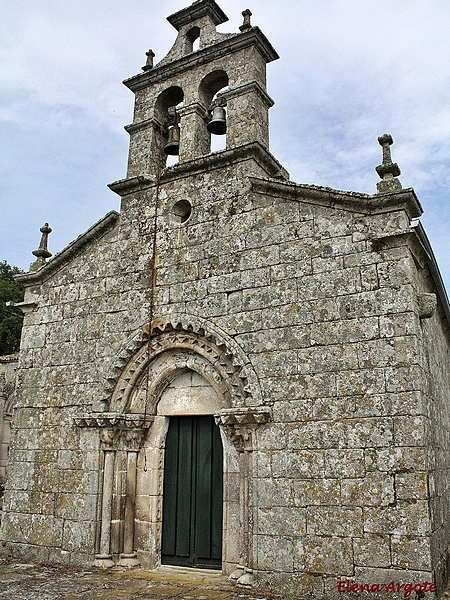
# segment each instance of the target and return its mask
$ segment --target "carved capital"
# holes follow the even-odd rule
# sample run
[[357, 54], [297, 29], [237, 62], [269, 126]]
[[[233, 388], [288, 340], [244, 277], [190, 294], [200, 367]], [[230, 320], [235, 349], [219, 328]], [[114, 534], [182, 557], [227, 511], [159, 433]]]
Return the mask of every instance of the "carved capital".
[[74, 418], [75, 424], [80, 427], [112, 428], [125, 429], [148, 429], [151, 425], [154, 419], [152, 415], [139, 414], [97, 413], [91, 413]]
[[139, 451], [142, 445], [142, 443], [145, 433], [146, 429], [124, 429], [120, 431], [121, 435], [121, 445], [125, 451]]
[[110, 428], [103, 428], [105, 429], [100, 429], [100, 437], [102, 448], [102, 449], [106, 450], [109, 449], [113, 449], [115, 445], [115, 433], [114, 429]]
[[214, 415], [216, 424], [223, 427], [238, 451], [241, 452], [245, 451], [249, 452], [253, 450], [254, 432], [257, 426], [269, 422], [271, 418], [271, 412], [269, 408], [265, 407], [252, 407], [246, 408], [223, 409]]
[[80, 427], [94, 427], [100, 429], [100, 438], [103, 450], [122, 449], [132, 451], [138, 451], [141, 447], [145, 433], [150, 427], [155, 417], [149, 415], [139, 414], [96, 413], [91, 413], [74, 419], [75, 424]]

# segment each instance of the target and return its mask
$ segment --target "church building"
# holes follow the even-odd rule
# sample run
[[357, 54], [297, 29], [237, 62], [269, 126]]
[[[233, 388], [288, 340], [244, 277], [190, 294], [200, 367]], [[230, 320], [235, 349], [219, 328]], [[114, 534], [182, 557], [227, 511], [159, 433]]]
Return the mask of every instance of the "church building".
[[[121, 199], [120, 213], [112, 211], [51, 259], [47, 249], [48, 223], [42, 229], [42, 239], [30, 272], [17, 277], [25, 285], [24, 322], [12, 416], [13, 421], [1, 534], [4, 552], [25, 559], [72, 565], [122, 566], [154, 569], [162, 564], [217, 569], [238, 583], [292, 596], [337, 598], [352, 585], [421, 584], [419, 591], [442, 593], [450, 576], [450, 307], [435, 258], [419, 219], [423, 211], [413, 189], [402, 189], [398, 167], [391, 157], [391, 135], [381, 135], [377, 193], [365, 194], [290, 182], [288, 173], [269, 151], [268, 112], [273, 103], [266, 89], [266, 65], [279, 56], [246, 10], [238, 33], [219, 33], [216, 28], [228, 19], [215, 0], [199, 0], [167, 18], [178, 34], [173, 47], [157, 65], [150, 49], [142, 72], [123, 82], [135, 95], [127, 175], [109, 186]], [[211, 152], [211, 137], [226, 138], [226, 148]]]

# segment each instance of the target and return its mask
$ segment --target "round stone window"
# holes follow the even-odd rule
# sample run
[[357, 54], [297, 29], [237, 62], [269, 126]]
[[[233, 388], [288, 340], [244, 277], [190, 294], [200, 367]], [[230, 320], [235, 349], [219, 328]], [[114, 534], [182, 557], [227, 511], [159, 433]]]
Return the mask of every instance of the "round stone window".
[[183, 224], [188, 220], [191, 215], [192, 210], [192, 206], [188, 200], [183, 199], [175, 203], [171, 211], [174, 221], [179, 224]]

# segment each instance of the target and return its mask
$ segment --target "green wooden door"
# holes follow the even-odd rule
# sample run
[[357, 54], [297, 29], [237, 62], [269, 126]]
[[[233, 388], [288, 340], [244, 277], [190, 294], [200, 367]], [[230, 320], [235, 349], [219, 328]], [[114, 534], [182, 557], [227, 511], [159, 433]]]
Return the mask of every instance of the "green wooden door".
[[221, 568], [222, 526], [223, 453], [219, 430], [211, 416], [199, 417], [171, 417], [165, 447], [162, 540], [162, 563], [166, 564], [207, 568]]

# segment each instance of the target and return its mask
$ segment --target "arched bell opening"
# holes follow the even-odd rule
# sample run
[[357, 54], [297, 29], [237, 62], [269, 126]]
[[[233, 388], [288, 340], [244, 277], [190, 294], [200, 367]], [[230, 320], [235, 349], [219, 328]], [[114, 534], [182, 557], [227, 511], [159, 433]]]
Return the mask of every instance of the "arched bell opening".
[[191, 53], [199, 50], [200, 46], [200, 28], [196, 26], [190, 29], [186, 34], [185, 39], [185, 54]]
[[209, 116], [204, 133], [205, 139], [204, 145], [208, 148], [208, 152], [221, 150], [227, 148], [226, 136], [227, 126], [226, 103], [219, 93], [224, 91], [228, 88], [229, 80], [227, 73], [221, 70], [216, 70], [204, 77], [199, 86], [199, 97]]
[[162, 168], [177, 163], [179, 159], [181, 139], [181, 123], [180, 110], [183, 104], [184, 96], [182, 88], [177, 86], [172, 86], [162, 92], [159, 96], [155, 105], [155, 117], [161, 125], [162, 129], [159, 146], [159, 155]]

